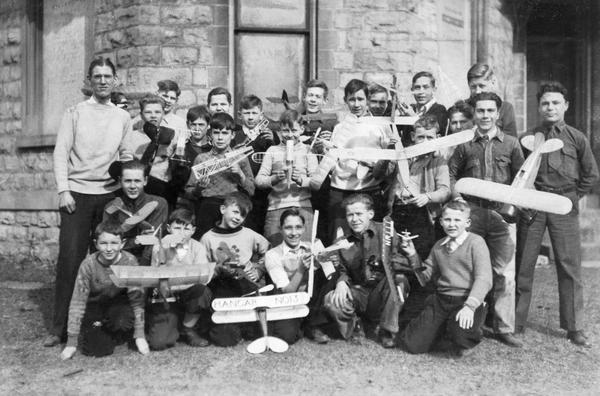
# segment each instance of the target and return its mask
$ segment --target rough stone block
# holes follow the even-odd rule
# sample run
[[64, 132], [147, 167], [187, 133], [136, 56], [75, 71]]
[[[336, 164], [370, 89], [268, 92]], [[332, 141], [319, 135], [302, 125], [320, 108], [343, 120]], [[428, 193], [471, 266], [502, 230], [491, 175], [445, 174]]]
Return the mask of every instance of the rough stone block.
[[141, 46], [139, 47], [131, 47], [118, 50], [116, 54], [116, 66], [119, 68], [125, 68], [140, 65], [156, 65], [160, 64], [160, 46]]
[[139, 46], [137, 45], [155, 45], [161, 42], [163, 37], [163, 28], [160, 26], [150, 26], [143, 25], [139, 26], [136, 26], [126, 29], [126, 36], [129, 45]]
[[6, 136], [0, 136], [0, 154], [5, 154], [14, 153], [15, 147], [15, 138], [12, 136], [8, 136], [4, 135]]
[[333, 69], [333, 52], [331, 51], [319, 50], [318, 53], [318, 69], [321, 70], [329, 70]]
[[322, 80], [326, 83], [328, 87], [335, 87], [339, 85], [339, 72], [331, 70], [319, 70], [318, 76], [317, 78]]
[[133, 38], [126, 31], [120, 30], [109, 31], [105, 36], [106, 43], [101, 43], [104, 45], [108, 45], [107, 49], [117, 48], [125, 46], [130, 44], [133, 42]]
[[217, 5], [213, 7], [213, 25], [216, 26], [228, 26], [229, 20], [229, 8], [226, 6], [221, 6]]
[[193, 69], [193, 77], [192, 82], [194, 86], [208, 87], [208, 71], [206, 67], [198, 67]]
[[[6, 97], [11, 98], [20, 98], [21, 96], [21, 82], [22, 81], [19, 80], [15, 81], [4, 83], [4, 88]], [[18, 111], [13, 112], [15, 118], [16, 117], [21, 117], [20, 109], [20, 105]]]
[[188, 90], [183, 90], [180, 96], [178, 101], [178, 105], [181, 107], [190, 107], [199, 104], [194, 91]]
[[97, 14], [95, 18], [95, 31], [96, 33], [108, 31], [114, 28], [115, 24], [115, 15], [111, 12], [107, 12], [105, 13]]
[[403, 12], [371, 12], [366, 15], [365, 24], [365, 30], [396, 31], [401, 31], [405, 29], [405, 26], [403, 26], [406, 22], [407, 14]]
[[140, 6], [132, 6], [124, 8], [115, 9], [114, 16], [117, 27], [125, 27], [143, 24], [147, 25], [150, 24], [159, 24], [160, 20], [160, 8], [157, 6], [146, 5]]
[[344, 0], [328, 0], [326, 1], [320, 1], [319, 4], [319, 12], [323, 12], [320, 10], [325, 9], [338, 9], [343, 8], [344, 2]]
[[161, 59], [162, 59], [162, 64], [167, 65], [189, 65], [196, 64], [198, 60], [198, 49], [191, 47], [163, 47]]
[[112, 49], [112, 45], [107, 38], [107, 34], [97, 34], [94, 39], [94, 48], [95, 52], [99, 52], [108, 50]]
[[188, 86], [192, 84], [192, 73], [191, 68], [187, 67], [172, 68], [168, 67], [141, 67], [130, 69], [126, 87], [128, 92], [153, 92], [156, 88], [156, 81], [164, 79], [172, 79], [182, 86]]
[[210, 65], [217, 66], [214, 62], [212, 47], [202, 47], [200, 49], [198, 61], [199, 64], [205, 64]]
[[9, 73], [9, 79], [12, 80], [17, 80], [21, 78], [21, 68], [22, 67], [14, 65], [16, 66], [12, 66], [8, 67]]
[[224, 67], [208, 67], [209, 87], [222, 86], [228, 86], [228, 69]]
[[393, 73], [366, 72], [368, 73], [365, 73], [365, 80], [369, 82], [373, 82], [381, 85], [385, 87], [387, 87], [391, 86], [393, 78]]
[[333, 68], [338, 69], [353, 69], [354, 55], [352, 52], [345, 52], [333, 51]]
[[37, 224], [37, 215], [35, 212], [23, 211], [16, 211], [15, 214], [15, 220], [16, 224], [24, 226], [28, 226]]
[[195, 93], [198, 101], [198, 103], [204, 104], [205, 103], [208, 96], [209, 90], [210, 92], [211, 87], [207, 84], [206, 88], [197, 89]]
[[0, 212], [0, 224], [7, 225], [11, 225], [15, 224], [16, 221], [15, 216], [15, 212], [9, 211], [4, 211]]
[[187, 5], [183, 6], [167, 6], [162, 8], [161, 17], [161, 23], [168, 24], [183, 24], [188, 25], [195, 24], [193, 25], [202, 24], [207, 25], [212, 23], [212, 10], [210, 6], [206, 5]]
[[345, 86], [349, 81], [353, 79], [357, 79], [362, 80], [363, 78], [363, 73], [361, 72], [349, 72], [347, 73], [340, 73], [339, 76], [339, 85], [341, 86]]
[[17, 45], [21, 43], [21, 29], [19, 28], [10, 28], [12, 29], [8, 29], [7, 36], [7, 43]]
[[21, 55], [20, 46], [16, 46], [12, 45], [13, 46], [7, 46], [3, 51], [3, 63], [6, 64], [12, 64], [19, 63], [21, 58]]
[[346, 12], [338, 12], [335, 17], [334, 20], [334, 27], [337, 29], [349, 29], [355, 27], [356, 27], [353, 23], [353, 14]]
[[227, 27], [210, 27], [209, 30], [209, 41], [212, 45], [227, 46], [229, 43], [229, 32]]
[[[228, 66], [229, 62], [229, 50], [228, 46], [216, 46], [212, 48], [213, 60], [213, 66]], [[200, 51], [201, 55], [205, 50], [201, 47]]]
[[320, 30], [318, 38], [318, 47], [323, 50], [333, 50], [338, 49], [338, 32], [335, 30]]
[[183, 40], [185, 44], [190, 45], [204, 45], [209, 44], [208, 35], [208, 30], [203, 27], [195, 27], [191, 28], [186, 28], [182, 29], [183, 35]]
[[320, 10], [319, 13], [317, 22], [318, 28], [319, 30], [323, 29], [328, 30], [333, 28], [335, 19], [334, 16], [334, 11], [330, 10]]
[[181, 29], [172, 27], [164, 27], [163, 25], [161, 43], [166, 44], [170, 44], [181, 45], [182, 41], [183, 34]]

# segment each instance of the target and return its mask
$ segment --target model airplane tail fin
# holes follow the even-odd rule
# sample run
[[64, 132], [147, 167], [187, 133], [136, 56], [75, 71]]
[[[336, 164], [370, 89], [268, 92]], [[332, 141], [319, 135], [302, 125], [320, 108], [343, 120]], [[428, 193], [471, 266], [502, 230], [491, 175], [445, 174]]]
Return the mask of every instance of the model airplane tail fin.
[[462, 178], [456, 182], [455, 187], [456, 191], [460, 193], [488, 200], [493, 201], [511, 204], [519, 207], [557, 214], [566, 214], [570, 212], [572, 208], [572, 201], [564, 196], [551, 193], [528, 189], [518, 188], [512, 186], [479, 179], [473, 178]]
[[530, 151], [532, 152], [541, 146], [540, 153], [547, 153], [555, 151], [561, 149], [563, 146], [563, 142], [558, 139], [550, 139], [546, 142], [544, 135], [539, 132], [533, 135], [524, 136], [521, 140], [521, 144]]

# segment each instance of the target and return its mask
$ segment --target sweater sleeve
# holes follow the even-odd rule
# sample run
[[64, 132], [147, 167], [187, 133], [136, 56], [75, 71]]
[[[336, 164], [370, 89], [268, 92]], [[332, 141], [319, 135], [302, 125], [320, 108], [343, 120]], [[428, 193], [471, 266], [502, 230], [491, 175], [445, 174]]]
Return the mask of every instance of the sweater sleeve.
[[429, 194], [432, 202], [437, 203], [444, 203], [449, 199], [451, 195], [450, 188], [450, 184], [449, 169], [447, 163], [441, 158], [437, 158], [436, 165], [433, 170], [434, 176], [435, 186], [435, 190]]
[[88, 297], [90, 292], [90, 285], [93, 274], [92, 268], [93, 262], [93, 256], [88, 256], [81, 264], [77, 275], [69, 308], [67, 332], [68, 335], [67, 346], [77, 346], [78, 337], [80, 330], [82, 319], [84, 315]]
[[484, 301], [486, 295], [492, 286], [492, 271], [489, 251], [485, 242], [482, 238], [474, 238], [471, 247], [471, 251], [473, 267], [473, 284], [468, 298], [474, 298], [480, 303]]
[[74, 140], [74, 119], [75, 113], [74, 108], [68, 108], [63, 117], [57, 134], [57, 138], [53, 155], [54, 171], [58, 192], [59, 193], [70, 190], [68, 178], [68, 161]]
[[277, 288], [282, 289], [288, 286], [290, 282], [286, 272], [283, 266], [281, 259], [273, 249], [270, 250], [265, 253], [265, 267], [271, 279]]
[[260, 168], [255, 179], [255, 183], [257, 187], [263, 189], [267, 189], [272, 188], [271, 175], [272, 177], [272, 167], [273, 163], [274, 151], [269, 148], [265, 154]]
[[244, 180], [240, 182], [240, 186], [251, 196], [253, 196], [255, 191], [254, 179], [250, 165], [248, 159], [244, 158], [240, 163], [240, 167], [245, 176]]
[[309, 188], [312, 175], [315, 174], [319, 164], [316, 155], [312, 154], [307, 148], [307, 175], [302, 181], [302, 187], [305, 188]]
[[133, 123], [131, 119], [128, 114], [126, 114], [124, 128], [123, 136], [119, 148], [119, 160], [123, 161], [134, 160], [135, 147], [130, 146], [130, 141], [129, 137], [133, 135]]
[[262, 277], [266, 271], [265, 262], [265, 256], [269, 248], [269, 244], [268, 240], [261, 235], [252, 231], [255, 235], [255, 244], [253, 254], [253, 266], [258, 270], [259, 274], [259, 278], [263, 278]]

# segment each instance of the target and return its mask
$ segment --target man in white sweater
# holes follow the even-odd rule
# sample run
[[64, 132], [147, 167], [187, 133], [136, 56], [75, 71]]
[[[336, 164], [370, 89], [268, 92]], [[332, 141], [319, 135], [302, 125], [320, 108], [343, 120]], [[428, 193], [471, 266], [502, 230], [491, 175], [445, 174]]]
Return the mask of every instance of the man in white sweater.
[[110, 102], [110, 96], [115, 84], [116, 73], [114, 64], [107, 58], [97, 58], [90, 63], [87, 76], [92, 90], [92, 97], [66, 110], [58, 133], [54, 154], [54, 170], [59, 196], [59, 204], [61, 219], [61, 227], [59, 239], [59, 254], [56, 271], [54, 314], [50, 334], [44, 342], [44, 346], [54, 346], [65, 340], [68, 309], [78, 268], [92, 244], [92, 232], [101, 220], [104, 207], [113, 197], [120, 185], [108, 174], [108, 168], [113, 161], [132, 159], [131, 153], [123, 145], [124, 138], [132, 130], [130, 115]]

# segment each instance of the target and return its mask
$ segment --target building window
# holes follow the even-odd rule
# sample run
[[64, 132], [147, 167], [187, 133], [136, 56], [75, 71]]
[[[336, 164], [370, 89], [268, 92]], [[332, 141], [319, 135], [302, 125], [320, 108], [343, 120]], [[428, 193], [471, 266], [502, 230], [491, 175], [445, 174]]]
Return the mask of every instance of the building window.
[[[290, 97], [301, 97], [303, 87], [307, 80], [316, 75], [315, 22], [316, 0], [236, 0], [235, 4], [234, 41], [234, 92], [236, 99], [248, 94], [254, 94], [264, 99], [269, 97], [280, 98], [284, 88]], [[265, 114], [271, 118], [279, 116], [283, 108], [281, 104], [263, 100]]]

